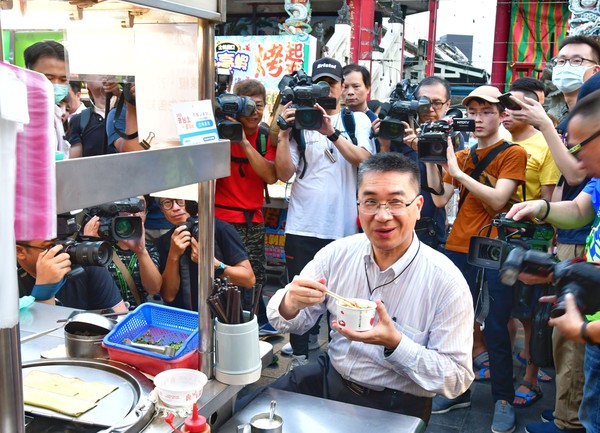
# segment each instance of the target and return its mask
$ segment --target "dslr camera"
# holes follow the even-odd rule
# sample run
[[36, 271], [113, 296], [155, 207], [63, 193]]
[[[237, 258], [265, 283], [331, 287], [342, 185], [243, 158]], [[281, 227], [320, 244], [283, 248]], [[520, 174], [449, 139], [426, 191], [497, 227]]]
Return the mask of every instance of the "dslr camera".
[[[322, 127], [322, 113], [319, 109], [314, 107], [317, 102], [326, 109], [331, 108], [331, 102], [329, 98], [330, 88], [328, 83], [323, 81], [315, 84], [310, 77], [301, 69], [291, 74], [285, 75], [279, 83], [278, 87], [280, 91], [280, 100], [283, 105], [293, 101], [292, 107], [296, 108], [294, 124], [287, 123], [283, 117], [279, 116], [277, 122], [280, 128], [284, 130], [292, 126], [297, 129], [316, 130]], [[334, 97], [334, 109], [337, 102]]]
[[455, 152], [461, 143], [460, 132], [467, 131], [475, 131], [475, 119], [462, 118], [462, 112], [460, 116], [448, 117], [433, 122], [429, 121], [421, 125], [421, 131], [418, 137], [418, 156], [420, 161], [438, 163], [447, 162], [447, 158], [446, 153], [448, 138], [450, 138]]
[[578, 309], [584, 314], [593, 314], [600, 309], [600, 266], [577, 259], [569, 260], [557, 263], [551, 254], [538, 251], [528, 250], [518, 247], [510, 252], [504, 264], [500, 270], [500, 278], [503, 283], [508, 284], [516, 280], [520, 272], [525, 272], [536, 275], [545, 276], [553, 274], [553, 283], [557, 299], [550, 311], [550, 317], [559, 317], [566, 312], [565, 298], [568, 293], [573, 293]]
[[408, 123], [420, 114], [425, 114], [430, 110], [431, 102], [429, 98], [423, 96], [416, 100], [412, 99], [412, 93], [408, 96], [408, 92], [410, 87], [408, 79], [397, 83], [395, 90], [391, 93], [389, 101], [382, 104], [379, 114], [380, 121], [380, 128], [378, 136], [385, 139], [394, 140], [402, 139], [404, 132], [404, 126], [402, 122]]
[[190, 216], [183, 225], [185, 225], [187, 232], [188, 230], [197, 241], [199, 238], [198, 217], [196, 216]]
[[507, 218], [505, 213], [497, 215], [492, 221], [492, 226], [496, 227], [498, 231], [498, 238], [494, 239], [487, 237], [477, 236], [473, 236], [470, 241], [467, 261], [472, 265], [490, 269], [500, 269], [511, 251], [516, 247], [521, 247], [525, 249], [546, 252], [554, 235], [554, 229], [551, 225], [546, 223], [538, 224], [531, 221], [517, 221]]
[[246, 117], [252, 115], [257, 108], [253, 99], [247, 96], [241, 96], [230, 93], [223, 93], [216, 97], [215, 116], [219, 137], [222, 139], [227, 139], [233, 142], [240, 142], [243, 137], [243, 127], [240, 122], [228, 120], [225, 116], [229, 116], [237, 119], [238, 115]]
[[142, 235], [142, 219], [138, 216], [119, 216], [119, 213], [136, 213], [145, 211], [145, 200], [136, 197], [107, 203], [94, 207], [90, 209], [90, 214], [99, 216], [99, 223], [98, 236], [103, 239], [115, 243], [120, 240], [127, 240], [140, 238]]

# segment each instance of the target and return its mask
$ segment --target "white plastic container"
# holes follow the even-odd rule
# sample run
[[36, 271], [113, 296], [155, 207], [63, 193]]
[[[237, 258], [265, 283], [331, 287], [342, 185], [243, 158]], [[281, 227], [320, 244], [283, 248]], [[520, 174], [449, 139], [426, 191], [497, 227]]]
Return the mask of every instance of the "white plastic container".
[[163, 371], [155, 376], [154, 383], [160, 399], [166, 406], [173, 407], [180, 407], [191, 406], [201, 397], [203, 389], [208, 380], [205, 374], [196, 370], [180, 368]]
[[355, 302], [363, 308], [357, 308], [348, 306], [340, 301], [337, 301], [337, 320], [340, 325], [354, 331], [366, 331], [373, 328], [376, 309], [376, 303], [372, 301], [363, 299], [349, 298], [350, 300]]

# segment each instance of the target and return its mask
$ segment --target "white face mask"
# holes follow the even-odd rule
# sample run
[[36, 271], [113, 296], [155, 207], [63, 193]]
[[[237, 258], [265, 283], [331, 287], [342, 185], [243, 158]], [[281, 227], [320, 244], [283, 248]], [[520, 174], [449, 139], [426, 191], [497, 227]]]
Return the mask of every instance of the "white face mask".
[[573, 66], [569, 63], [567, 63], [563, 66], [558, 68], [554, 68], [552, 76], [552, 82], [562, 93], [570, 93], [579, 89], [583, 84], [583, 77], [585, 73], [589, 68], [584, 67], [583, 65]]

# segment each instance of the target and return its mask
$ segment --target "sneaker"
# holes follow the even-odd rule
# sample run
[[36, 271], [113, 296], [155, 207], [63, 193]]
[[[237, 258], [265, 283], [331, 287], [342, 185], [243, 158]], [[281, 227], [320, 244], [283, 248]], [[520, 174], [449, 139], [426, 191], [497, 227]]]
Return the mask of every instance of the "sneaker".
[[525, 430], [526, 433], [585, 433], [586, 430], [584, 428], [576, 429], [559, 429], [554, 422], [533, 422], [527, 424]]
[[433, 398], [432, 403], [432, 414], [443, 414], [456, 409], [462, 408], [466, 408], [471, 406], [471, 392], [469, 388], [465, 393], [453, 399], [449, 399], [441, 395], [437, 395]]
[[259, 336], [274, 335], [279, 334], [281, 333], [271, 326], [269, 322], [266, 323], [259, 326]]
[[495, 404], [495, 408], [492, 422], [491, 431], [494, 433], [512, 433], [515, 429], [516, 418], [513, 406], [505, 400], [498, 400]]
[[[320, 344], [318, 341], [318, 335], [313, 335], [309, 334], [309, 340], [308, 347], [309, 351], [317, 350], [320, 348]], [[293, 354], [293, 350], [291, 344], [292, 343], [287, 342], [281, 349], [281, 353], [288, 356]]]
[[551, 422], [553, 422], [555, 417], [554, 416], [554, 409], [544, 409], [542, 412], [541, 417], [542, 421], [546, 423]]
[[288, 367], [287, 371], [288, 373], [298, 366], [300, 366], [308, 364], [308, 359], [306, 355], [291, 355], [292, 359]]

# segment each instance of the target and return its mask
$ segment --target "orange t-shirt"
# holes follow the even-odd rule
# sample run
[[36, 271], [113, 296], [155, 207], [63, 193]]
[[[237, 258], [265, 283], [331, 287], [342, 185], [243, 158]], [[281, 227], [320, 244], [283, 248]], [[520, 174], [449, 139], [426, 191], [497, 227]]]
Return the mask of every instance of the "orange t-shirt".
[[[487, 229], [481, 233], [480, 232], [483, 227], [491, 223], [493, 217], [485, 210], [480, 199], [476, 197], [473, 193], [469, 193], [461, 207], [454, 222], [452, 229], [446, 243], [446, 249], [454, 252], [468, 253], [470, 238], [479, 235], [484, 237], [487, 233]], [[526, 174], [527, 153], [524, 148], [518, 145], [514, 145], [499, 153], [486, 167], [485, 172], [497, 179], [509, 179], [517, 181], [519, 185], [525, 183]], [[475, 167], [468, 148], [456, 153], [458, 165], [465, 173], [470, 175]], [[505, 141], [501, 141], [485, 149], [476, 149], [476, 155], [481, 162], [489, 152]], [[462, 189], [461, 196], [465, 193], [466, 189], [446, 173], [443, 180], [446, 183], [452, 184]], [[494, 237], [497, 235], [495, 227], [490, 236]]]

